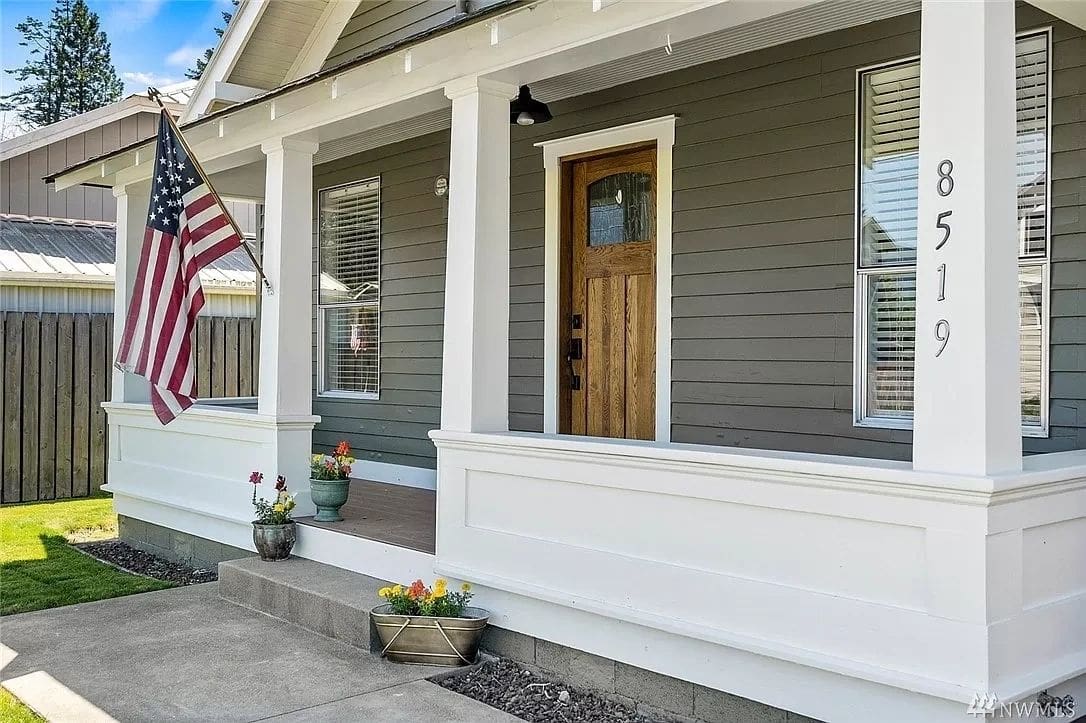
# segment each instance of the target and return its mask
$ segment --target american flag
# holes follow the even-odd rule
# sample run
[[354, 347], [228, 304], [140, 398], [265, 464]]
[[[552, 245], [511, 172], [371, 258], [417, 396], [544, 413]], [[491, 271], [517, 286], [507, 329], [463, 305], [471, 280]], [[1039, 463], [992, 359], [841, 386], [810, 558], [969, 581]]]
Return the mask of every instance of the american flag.
[[204, 300], [199, 274], [201, 269], [242, 244], [243, 240], [232, 220], [185, 146], [167, 111], [163, 110], [159, 125], [151, 194], [143, 245], [134, 288], [115, 364], [118, 368], [147, 378], [151, 385], [152, 406], [161, 423], [167, 424], [196, 401], [192, 344], [192, 333]]

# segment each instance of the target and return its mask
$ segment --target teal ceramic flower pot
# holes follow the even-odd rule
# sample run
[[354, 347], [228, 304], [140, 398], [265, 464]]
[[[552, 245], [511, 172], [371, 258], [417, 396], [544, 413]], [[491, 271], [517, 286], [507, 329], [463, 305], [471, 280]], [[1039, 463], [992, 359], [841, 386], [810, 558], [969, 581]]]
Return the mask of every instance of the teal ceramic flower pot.
[[338, 510], [347, 501], [349, 492], [349, 480], [313, 480], [311, 482], [311, 496], [317, 510], [314, 520], [324, 522], [337, 522], [343, 519]]

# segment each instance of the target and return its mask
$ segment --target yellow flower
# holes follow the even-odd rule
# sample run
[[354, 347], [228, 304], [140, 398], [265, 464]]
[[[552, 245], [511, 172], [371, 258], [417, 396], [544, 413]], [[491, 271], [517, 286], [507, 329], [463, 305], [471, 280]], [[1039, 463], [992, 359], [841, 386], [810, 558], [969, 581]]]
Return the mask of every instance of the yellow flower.
[[273, 508], [275, 512], [284, 512], [285, 509], [283, 504], [279, 503], [276, 503]]
[[446, 594], [446, 589], [443, 587], [437, 587], [432, 594], [434, 599], [443, 598]]
[[466, 593], [471, 591], [471, 585], [466, 582], [461, 585], [461, 590]]
[[393, 595], [399, 595], [403, 593], [403, 588], [401, 584], [396, 584], [391, 591]]
[[437, 578], [435, 581], [435, 587], [446, 587], [447, 585], [447, 580], [443, 578]]
[[388, 586], [383, 588], [379, 589], [378, 593], [379, 597], [386, 598], [391, 594], [391, 590]]

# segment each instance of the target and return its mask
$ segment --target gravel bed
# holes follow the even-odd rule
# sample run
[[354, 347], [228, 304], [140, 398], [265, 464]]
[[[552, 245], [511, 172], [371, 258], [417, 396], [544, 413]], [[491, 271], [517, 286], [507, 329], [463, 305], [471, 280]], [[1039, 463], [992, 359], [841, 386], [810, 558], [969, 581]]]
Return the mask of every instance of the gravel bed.
[[552, 723], [650, 723], [654, 720], [646, 717], [630, 707], [597, 694], [569, 687], [557, 680], [539, 675], [509, 660], [499, 659], [487, 662], [462, 674], [445, 676], [435, 681], [441, 686], [482, 702], [528, 721]]
[[170, 561], [134, 547], [120, 540], [113, 539], [102, 541], [83, 543], [72, 545], [77, 549], [101, 561], [129, 572], [180, 585], [188, 585], [217, 581], [217, 569], [196, 569], [186, 564]]

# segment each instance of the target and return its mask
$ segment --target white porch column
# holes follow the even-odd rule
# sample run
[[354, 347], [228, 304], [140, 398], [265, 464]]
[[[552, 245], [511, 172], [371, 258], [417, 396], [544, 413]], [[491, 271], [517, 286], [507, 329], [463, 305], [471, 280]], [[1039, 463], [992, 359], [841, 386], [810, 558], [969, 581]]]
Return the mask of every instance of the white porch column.
[[275, 473], [285, 475], [298, 503], [295, 517], [315, 512], [309, 493], [309, 457], [312, 452], [312, 428], [319, 418], [312, 416], [313, 260], [313, 179], [312, 158], [317, 149], [317, 143], [285, 138], [261, 145], [266, 158], [265, 218], [262, 251], [262, 265], [273, 290], [261, 299], [258, 396], [258, 413], [274, 427], [274, 469], [264, 468], [273, 478]]
[[[116, 228], [113, 339], [110, 361], [115, 360], [117, 351], [122, 338], [130, 300], [133, 294], [147, 220], [151, 184], [148, 180], [114, 188], [113, 192], [116, 199]], [[150, 402], [150, 388], [146, 379], [111, 366], [112, 379], [111, 392], [111, 402]]]
[[511, 85], [474, 77], [464, 78], [446, 86], [445, 93], [452, 102], [452, 116], [447, 259], [443, 344], [441, 428], [445, 430], [487, 432], [508, 431], [510, 126], [509, 103], [517, 89]]
[[1015, 130], [1015, 10], [1013, 0], [974, 2], [925, 0], [922, 6], [921, 76], [914, 435], [913, 462], [915, 469], [963, 474], [986, 475], [1022, 469], [1016, 226]]
[[312, 409], [313, 219], [313, 184], [312, 157], [317, 148], [317, 144], [289, 139], [280, 139], [261, 145], [266, 157], [265, 221], [262, 265], [273, 290], [262, 297], [261, 315], [258, 396], [258, 411], [262, 414], [281, 416], [309, 415]]

